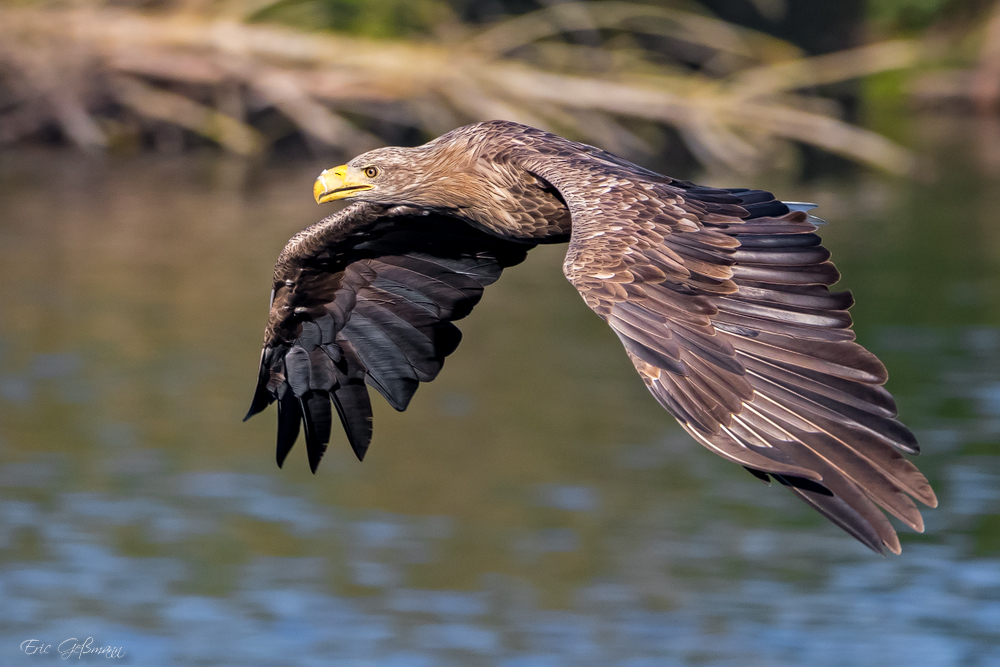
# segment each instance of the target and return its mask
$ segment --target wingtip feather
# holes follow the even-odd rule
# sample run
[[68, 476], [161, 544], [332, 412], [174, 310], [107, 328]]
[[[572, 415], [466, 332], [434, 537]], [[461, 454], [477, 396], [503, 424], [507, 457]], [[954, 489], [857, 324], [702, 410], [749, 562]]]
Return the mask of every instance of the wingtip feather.
[[276, 448], [276, 461], [279, 468], [283, 467], [283, 463], [298, 437], [301, 425], [302, 416], [298, 400], [290, 392], [286, 397], [278, 402], [278, 430]]
[[265, 382], [259, 381], [255, 389], [255, 392], [248, 410], [242, 421], [245, 422], [255, 415], [266, 409], [274, 399], [267, 389]]
[[309, 391], [303, 397], [299, 399], [305, 428], [308, 461], [311, 471], [315, 474], [319, 464], [327, 448], [331, 433], [332, 419], [332, 412], [330, 402], [330, 394], [324, 391]]

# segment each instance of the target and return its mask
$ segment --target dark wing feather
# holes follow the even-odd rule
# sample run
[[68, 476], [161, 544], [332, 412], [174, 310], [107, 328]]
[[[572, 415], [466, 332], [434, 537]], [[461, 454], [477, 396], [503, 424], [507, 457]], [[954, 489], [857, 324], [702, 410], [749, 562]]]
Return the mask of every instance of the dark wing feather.
[[887, 376], [883, 364], [854, 340], [848, 308], [854, 303], [849, 293], [828, 291], [840, 277], [821, 242], [806, 205], [790, 208], [765, 191], [712, 189], [662, 177], [566, 143], [544, 149], [548, 159], [526, 159], [523, 165], [558, 188], [573, 216], [573, 233], [564, 269], [587, 303], [613, 327], [651, 393], [700, 444], [766, 478], [772, 476], [815, 509], [875, 551], [899, 551], [898, 537], [879, 506], [920, 532], [923, 519], [911, 497], [933, 507], [937, 501], [926, 479], [900, 452], [918, 453], [915, 437], [896, 418], [896, 404], [883, 386]]
[[330, 439], [333, 408], [337, 413], [357, 458], [363, 459], [372, 437], [372, 412], [366, 382], [376, 388], [395, 409], [404, 411], [420, 383], [434, 380], [447, 356], [457, 348], [462, 334], [452, 322], [469, 314], [486, 286], [497, 280], [504, 268], [521, 262], [533, 245], [504, 241], [447, 216], [423, 214], [408, 208], [355, 204], [293, 237], [276, 264], [273, 295], [256, 391], [247, 418], [278, 400], [279, 412], [277, 459], [280, 466], [304, 425], [309, 465], [315, 471]]

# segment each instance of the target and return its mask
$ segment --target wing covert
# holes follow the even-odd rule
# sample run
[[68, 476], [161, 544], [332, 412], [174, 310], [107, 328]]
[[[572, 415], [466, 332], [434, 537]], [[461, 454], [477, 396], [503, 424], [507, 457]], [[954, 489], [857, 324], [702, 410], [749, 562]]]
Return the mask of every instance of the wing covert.
[[701, 445], [767, 479], [774, 478], [819, 512], [877, 552], [900, 550], [898, 538], [879, 506], [919, 532], [924, 522], [911, 497], [933, 507], [937, 501], [925, 477], [900, 452], [918, 454], [916, 439], [898, 420], [893, 397], [882, 387], [888, 376], [879, 359], [856, 343], [848, 308], [854, 303], [850, 293], [829, 291], [840, 276], [816, 232], [815, 219], [799, 204], [793, 210], [767, 192], [708, 188], [625, 169], [604, 159], [561, 159], [551, 168], [535, 166], [562, 193], [573, 216], [573, 233], [563, 271], [590, 307], [610, 324], [651, 393]]

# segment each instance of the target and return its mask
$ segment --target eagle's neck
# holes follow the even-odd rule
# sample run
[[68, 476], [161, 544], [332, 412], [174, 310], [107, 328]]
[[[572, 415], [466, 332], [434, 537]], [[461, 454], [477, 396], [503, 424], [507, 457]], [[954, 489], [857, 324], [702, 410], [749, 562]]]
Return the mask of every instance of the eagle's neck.
[[486, 232], [506, 239], [536, 242], [562, 242], [568, 240], [571, 228], [571, 219], [569, 210], [557, 190], [543, 180], [520, 168], [509, 169], [495, 165], [482, 165], [456, 175], [454, 185], [461, 189], [461, 196], [449, 196], [450, 210], [441, 212], [460, 217]]

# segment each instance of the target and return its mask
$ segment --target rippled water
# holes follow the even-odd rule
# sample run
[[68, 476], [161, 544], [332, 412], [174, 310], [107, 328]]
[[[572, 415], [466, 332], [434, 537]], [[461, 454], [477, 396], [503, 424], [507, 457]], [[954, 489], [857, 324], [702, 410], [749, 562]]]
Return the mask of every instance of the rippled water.
[[[974, 137], [943, 139], [937, 181], [920, 183], [857, 178], [804, 189], [781, 186], [789, 197], [819, 200], [830, 223], [822, 232], [859, 303], [854, 311], [860, 340], [886, 360], [903, 419], [917, 431], [925, 452], [919, 460], [941, 497], [941, 508], [926, 512], [927, 534], [904, 533], [902, 557], [876, 557], [781, 489], [767, 487], [691, 442], [648, 395], [610, 331], [587, 310], [560, 273], [560, 248], [544, 248], [501, 279], [462, 327], [467, 337], [438, 380], [422, 388], [405, 414], [377, 405], [375, 441], [364, 465], [355, 462], [345, 441], [335, 441], [316, 476], [309, 474], [300, 442], [282, 472], [273, 463], [274, 412], [240, 423], [252, 392], [273, 260], [289, 235], [322, 215], [309, 196], [318, 164], [259, 170], [211, 157], [137, 158], [100, 162], [65, 154], [0, 154], [0, 664], [55, 664], [58, 644], [71, 637], [124, 650], [124, 658], [84, 660], [137, 665], [500, 665], [507, 667], [574, 665], [998, 665], [1000, 660], [1000, 227], [995, 206], [1000, 185], [967, 156]], [[48, 654], [26, 655], [18, 646], [30, 638], [52, 646]]]

